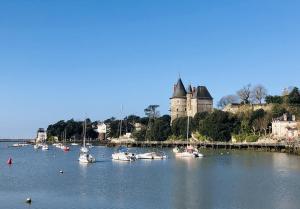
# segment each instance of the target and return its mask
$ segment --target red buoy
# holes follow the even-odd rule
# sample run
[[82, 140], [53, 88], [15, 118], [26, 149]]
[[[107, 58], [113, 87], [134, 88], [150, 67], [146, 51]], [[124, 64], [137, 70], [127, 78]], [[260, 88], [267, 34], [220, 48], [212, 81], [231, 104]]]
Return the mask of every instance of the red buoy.
[[8, 166], [9, 165], [12, 165], [12, 158], [9, 158], [7, 161]]

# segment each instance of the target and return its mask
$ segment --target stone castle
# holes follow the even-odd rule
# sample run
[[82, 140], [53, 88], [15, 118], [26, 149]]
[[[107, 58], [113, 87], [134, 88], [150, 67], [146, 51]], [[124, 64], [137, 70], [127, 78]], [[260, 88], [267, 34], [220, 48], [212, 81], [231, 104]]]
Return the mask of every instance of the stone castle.
[[174, 85], [174, 89], [173, 96], [170, 98], [171, 102], [171, 121], [173, 121], [178, 118], [187, 116], [194, 117], [197, 113], [202, 112], [209, 112], [213, 111], [213, 99], [208, 90], [205, 86], [192, 87], [191, 85], [186, 89], [181, 79], [179, 78], [178, 82]]

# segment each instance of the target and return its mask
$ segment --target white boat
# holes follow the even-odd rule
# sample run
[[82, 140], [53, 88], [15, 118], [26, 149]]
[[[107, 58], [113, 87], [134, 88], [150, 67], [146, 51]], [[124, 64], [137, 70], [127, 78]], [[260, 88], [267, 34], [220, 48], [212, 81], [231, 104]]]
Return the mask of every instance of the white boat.
[[174, 149], [173, 147], [173, 152], [176, 153], [180, 152], [180, 151], [179, 147], [175, 147]]
[[20, 143], [16, 143], [18, 144], [13, 144], [12, 147], [24, 147], [29, 145], [30, 144]]
[[93, 163], [97, 160], [90, 154], [89, 155], [89, 151], [88, 148], [84, 147], [82, 147], [80, 151], [79, 162], [82, 163], [88, 164], [89, 163]]
[[185, 151], [177, 153], [176, 152], [176, 157], [187, 158], [192, 158], [190, 157], [195, 158], [203, 157], [203, 154], [200, 153], [196, 151], [192, 151], [186, 150]]
[[42, 147], [43, 152], [44, 151], [49, 150], [49, 148], [47, 144], [43, 144]]
[[122, 161], [129, 161], [127, 162], [135, 161], [137, 159], [135, 154], [133, 153], [128, 152], [127, 148], [121, 147], [117, 153], [112, 154], [112, 158], [113, 160]]
[[138, 159], [153, 160], [162, 160], [167, 159], [167, 157], [164, 153], [150, 152], [148, 153], [139, 154], [135, 157]]
[[[176, 157], [185, 158], [194, 158], [203, 157], [203, 154], [199, 153], [199, 151], [195, 148], [192, 146], [188, 146], [182, 151], [181, 152], [178, 148], [178, 152], [175, 152]], [[188, 116], [187, 123], [187, 139], [186, 139], [188, 143], [189, 135], [189, 118]]]
[[78, 146], [80, 144], [76, 143], [71, 143], [72, 146]]
[[86, 121], [85, 119], [84, 126], [84, 132], [83, 143], [83, 147], [81, 147], [80, 152], [79, 159], [78, 159], [80, 163], [82, 163], [87, 164], [96, 162], [96, 159], [89, 153], [89, 149], [86, 146]]
[[41, 144], [35, 144], [34, 147], [34, 149], [38, 149], [42, 148]]

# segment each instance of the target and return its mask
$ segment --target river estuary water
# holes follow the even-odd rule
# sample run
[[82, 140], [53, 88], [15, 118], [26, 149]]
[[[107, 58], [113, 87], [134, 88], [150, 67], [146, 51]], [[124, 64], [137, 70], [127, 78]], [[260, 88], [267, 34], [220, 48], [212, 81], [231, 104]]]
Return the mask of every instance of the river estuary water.
[[[0, 209], [139, 209], [300, 209], [300, 157], [278, 153], [268, 153], [248, 151], [218, 151], [202, 150], [206, 157], [202, 159], [176, 159], [170, 149], [163, 150], [169, 155], [169, 159], [162, 161], [137, 161], [132, 163], [118, 162], [113, 162], [110, 158], [114, 148], [94, 147], [91, 153], [97, 158], [98, 162], [89, 166], [80, 165], [77, 160], [80, 147], [72, 147], [71, 152], [67, 153], [51, 146], [49, 151], [34, 151], [32, 146], [21, 148], [7, 148], [8, 144], [0, 143]], [[12, 166], [6, 165], [6, 160], [11, 156], [14, 162]], [[33, 201], [31, 205], [24, 204], [27, 197], [31, 197]], [[147, 150], [134, 148], [130, 151], [142, 152]], [[61, 169], [64, 173], [60, 174]]]

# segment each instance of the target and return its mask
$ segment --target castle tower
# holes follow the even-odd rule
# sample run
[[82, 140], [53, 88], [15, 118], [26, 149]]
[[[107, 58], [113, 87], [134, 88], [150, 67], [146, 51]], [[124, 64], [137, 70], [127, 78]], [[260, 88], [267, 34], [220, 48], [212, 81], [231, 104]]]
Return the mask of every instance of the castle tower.
[[170, 98], [171, 102], [171, 121], [173, 121], [178, 118], [187, 116], [187, 93], [180, 77], [176, 85], [174, 86], [174, 90], [172, 98]]
[[198, 86], [193, 94], [192, 102], [193, 116], [198, 113], [201, 112], [212, 112], [213, 110], [213, 99], [207, 88], [204, 86]]
[[175, 86], [174, 84], [174, 90], [172, 98], [170, 98], [171, 102], [171, 121], [173, 121], [178, 118], [187, 116], [194, 117], [197, 113], [202, 112], [212, 112], [213, 110], [213, 99], [207, 88], [204, 86], [192, 87], [190, 84], [187, 90], [186, 90], [183, 83], [181, 79], [180, 78]]
[[187, 90], [187, 116], [191, 117], [193, 116], [192, 103], [192, 95], [193, 97], [192, 87], [190, 84]]

